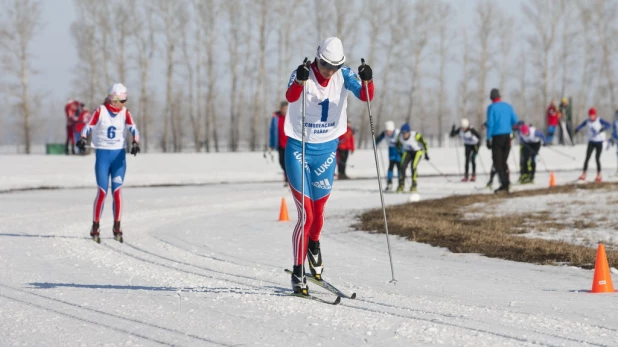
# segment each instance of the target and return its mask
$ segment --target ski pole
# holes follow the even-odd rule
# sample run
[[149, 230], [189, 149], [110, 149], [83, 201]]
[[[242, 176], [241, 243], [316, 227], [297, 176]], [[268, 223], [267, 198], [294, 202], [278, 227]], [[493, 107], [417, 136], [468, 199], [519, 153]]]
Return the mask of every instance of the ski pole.
[[562, 152], [556, 149], [551, 146], [546, 147], [548, 148], [556, 153], [568, 158], [569, 158], [575, 161], [576, 159], [575, 157], [568, 154]]
[[[378, 180], [379, 190], [383, 214], [386, 237], [389, 256], [392, 278], [392, 279], [389, 283], [396, 284], [397, 280], [395, 278], [394, 269], [390, 244], [389, 237], [387, 218], [383, 194], [382, 184], [382, 180], [380, 172], [377, 152], [375, 134], [370, 102], [368, 85], [363, 81], [365, 92], [367, 99], [367, 105], [370, 124], [372, 136], [372, 141], [375, 161]], [[365, 62], [364, 58], [361, 59], [362, 66], [365, 66]]]
[[[301, 224], [301, 244], [302, 250], [306, 250], [304, 229], [305, 229], [306, 218], [305, 205], [305, 177], [306, 173], [305, 168], [306, 163], [305, 150], [305, 130], [306, 108], [306, 81], [303, 81], [302, 102], [301, 110], [302, 115], [301, 136], [302, 151], [301, 156], [301, 188], [301, 211], [302, 209]], [[305, 276], [304, 263], [304, 259], [301, 265], [302, 273], [302, 278], [306, 277]], [[309, 69], [309, 62], [307, 56], [302, 63]]]
[[432, 166], [434, 170], [438, 172], [440, 175], [441, 176], [445, 178], [449, 183], [451, 182], [449, 178], [441, 171], [430, 161], [428, 161], [430, 165], [431, 166]]

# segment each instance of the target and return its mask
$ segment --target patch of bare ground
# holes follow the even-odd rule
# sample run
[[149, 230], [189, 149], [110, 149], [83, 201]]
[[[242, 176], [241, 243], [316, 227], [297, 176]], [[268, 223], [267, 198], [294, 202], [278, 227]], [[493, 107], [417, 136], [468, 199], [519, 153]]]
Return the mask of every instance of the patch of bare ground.
[[[543, 189], [528, 190], [514, 192], [507, 197], [483, 194], [450, 196], [444, 198], [388, 207], [387, 211], [389, 232], [415, 241], [446, 248], [455, 253], [477, 253], [485, 256], [515, 261], [542, 264], [566, 264], [586, 268], [593, 268], [597, 249], [560, 241], [517, 236], [526, 232], [525, 226], [534, 223], [534, 228], [540, 231], [554, 229], [574, 228], [582, 229], [595, 227], [595, 223], [583, 218], [567, 224], [550, 218], [543, 212], [526, 215], [516, 214], [498, 216], [484, 215], [480, 218], [466, 218], [462, 212], [468, 205], [499, 203], [501, 199], [506, 199], [564, 193], [573, 193], [578, 189], [603, 190], [614, 190], [618, 188], [617, 183], [593, 183], [595, 184], [566, 185]], [[359, 223], [355, 227], [359, 230], [385, 232], [381, 208], [361, 214]], [[618, 251], [608, 249], [607, 254], [610, 266], [618, 267]]]

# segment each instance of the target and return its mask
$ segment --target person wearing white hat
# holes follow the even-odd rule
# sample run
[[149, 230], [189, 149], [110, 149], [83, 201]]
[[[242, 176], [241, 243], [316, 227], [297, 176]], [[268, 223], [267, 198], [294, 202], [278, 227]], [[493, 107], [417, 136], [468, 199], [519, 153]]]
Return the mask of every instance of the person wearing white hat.
[[[481, 136], [473, 127], [471, 127], [467, 118], [463, 118], [461, 121], [461, 127], [456, 128], [454, 123], [451, 130], [450, 137], [460, 136], [463, 141], [465, 150], [465, 173], [462, 182], [466, 182], [469, 180], [475, 183], [476, 177], [476, 157], [478, 153]], [[472, 175], [469, 177], [469, 168], [471, 164], [472, 170]]]
[[90, 235], [96, 242], [100, 244], [99, 222], [102, 214], [109, 183], [111, 177], [113, 200], [113, 213], [114, 217], [113, 234], [116, 241], [123, 242], [122, 231], [120, 226], [122, 207], [121, 188], [123, 184], [126, 170], [125, 129], [129, 130], [133, 137], [133, 141], [130, 153], [136, 155], [140, 151], [139, 142], [139, 133], [130, 113], [123, 105], [127, 100], [127, 87], [117, 82], [109, 90], [104, 104], [98, 107], [82, 131], [81, 137], [77, 145], [83, 152], [85, 148], [88, 135], [92, 133], [92, 141], [91, 146], [96, 150], [95, 173], [98, 188], [93, 210], [93, 222]]
[[383, 140], [387, 141], [388, 146], [389, 158], [389, 164], [387, 174], [387, 183], [385, 191], [390, 191], [392, 188], [392, 182], [394, 175], [394, 169], [397, 168], [397, 174], [400, 175], [401, 152], [397, 145], [397, 141], [399, 136], [399, 129], [396, 129], [394, 121], [385, 121], [385, 130], [380, 133], [376, 139], [376, 146]]
[[[338, 138], [347, 131], [347, 96], [350, 91], [363, 102], [373, 98], [374, 89], [371, 66], [364, 64], [360, 66], [358, 76], [352, 69], [345, 65], [346, 58], [341, 40], [335, 37], [329, 37], [322, 42], [318, 48], [314, 61], [301, 64], [291, 75], [285, 97], [289, 103], [288, 112], [284, 126], [285, 134], [288, 138], [285, 155], [286, 170], [291, 190], [301, 217], [303, 212], [306, 216], [304, 227], [300, 218], [294, 229], [293, 238], [293, 250], [294, 266], [291, 278], [293, 291], [297, 294], [308, 295], [308, 289], [303, 266], [307, 255], [312, 276], [320, 280], [323, 270], [322, 257], [319, 240], [324, 220], [324, 210], [333, 184]], [[304, 87], [306, 92], [305, 106], [306, 110], [305, 129], [305, 168], [302, 167], [302, 93]], [[301, 211], [301, 199], [304, 199], [305, 212]], [[301, 187], [304, 174], [305, 187]], [[304, 189], [305, 197], [301, 196]]]

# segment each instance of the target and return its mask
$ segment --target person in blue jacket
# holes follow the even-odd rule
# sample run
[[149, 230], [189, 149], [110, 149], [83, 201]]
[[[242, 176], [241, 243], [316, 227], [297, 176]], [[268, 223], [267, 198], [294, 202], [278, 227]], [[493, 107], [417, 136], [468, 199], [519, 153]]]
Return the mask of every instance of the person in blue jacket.
[[585, 162], [584, 163], [583, 172], [579, 179], [580, 180], [586, 180], [586, 176], [588, 165], [588, 163], [593, 151], [596, 151], [595, 156], [597, 167], [597, 175], [595, 181], [597, 182], [601, 182], [601, 169], [600, 156], [602, 152], [604, 142], [606, 138], [605, 131], [611, 128], [611, 125], [603, 119], [598, 117], [595, 108], [590, 108], [588, 114], [588, 119], [584, 120], [575, 130], [576, 135], [582, 128], [587, 127], [588, 133], [588, 143]]
[[508, 193], [510, 184], [507, 172], [507, 161], [511, 147], [511, 134], [514, 127], [518, 122], [518, 118], [513, 108], [510, 104], [501, 101], [499, 90], [494, 88], [490, 93], [490, 98], [493, 103], [487, 107], [487, 146], [492, 152], [493, 164], [499, 177], [501, 185], [494, 193], [504, 192]]
[[389, 162], [387, 177], [387, 185], [384, 191], [390, 191], [392, 188], [392, 180], [394, 176], [394, 169], [397, 168], [397, 174], [400, 175], [400, 171], [401, 155], [399, 148], [397, 146], [397, 141], [399, 134], [399, 129], [395, 129], [395, 123], [392, 121], [386, 121], [385, 124], [385, 130], [381, 133], [379, 135], [376, 140], [376, 145], [378, 145], [384, 138], [388, 144]]
[[273, 115], [270, 126], [270, 135], [269, 146], [271, 150], [277, 150], [279, 158], [279, 163], [283, 171], [284, 182], [284, 186], [288, 186], [285, 162], [285, 150], [287, 143], [287, 137], [284, 131], [284, 126], [288, 105], [288, 101], [281, 101], [279, 111], [274, 112]]

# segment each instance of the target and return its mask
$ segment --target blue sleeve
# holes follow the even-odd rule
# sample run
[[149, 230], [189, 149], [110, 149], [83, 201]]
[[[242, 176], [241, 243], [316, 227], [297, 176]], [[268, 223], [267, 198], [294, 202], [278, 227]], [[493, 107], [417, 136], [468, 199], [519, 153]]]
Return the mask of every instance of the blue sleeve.
[[493, 109], [491, 104], [487, 109], [487, 124], [486, 128], [487, 134], [486, 139], [489, 140], [492, 138], [492, 129], [494, 125], [493, 114]]
[[618, 120], [616, 120], [613, 122], [612, 137], [613, 139], [618, 140]]
[[277, 148], [277, 140], [278, 134], [277, 123], [277, 117], [273, 117], [271, 121], [270, 128], [270, 139], [269, 144], [271, 148]]
[[602, 129], [605, 130], [606, 130], [611, 128], [611, 124], [609, 123], [605, 120], [601, 118], [600, 117], [600, 122], [602, 126]]
[[577, 132], [581, 130], [587, 123], [587, 120], [584, 120], [580, 125], [576, 127], [575, 132]]
[[385, 132], [384, 131], [380, 133], [376, 139], [376, 145], [378, 145], [383, 139], [385, 135]]
[[535, 136], [541, 138], [541, 139], [543, 143], [547, 143], [547, 140], [544, 134], [540, 130], [536, 129], [535, 132]]
[[515, 112], [513, 107], [511, 105], [511, 128], [517, 124], [519, 122], [518, 117]]
[[352, 92], [356, 97], [360, 99], [360, 94], [362, 85], [358, 76], [352, 69], [347, 66], [344, 66], [340, 69], [343, 75], [345, 88]]

